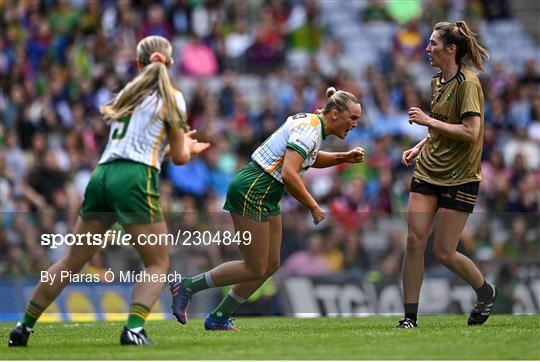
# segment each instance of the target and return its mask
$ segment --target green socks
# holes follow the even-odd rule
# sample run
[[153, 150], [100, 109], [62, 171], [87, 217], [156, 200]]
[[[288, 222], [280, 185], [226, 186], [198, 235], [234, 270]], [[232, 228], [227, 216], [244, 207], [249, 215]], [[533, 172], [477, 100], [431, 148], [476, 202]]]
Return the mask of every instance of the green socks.
[[[131, 306], [127, 323], [127, 328], [129, 329], [142, 328], [148, 315], [150, 311], [150, 308], [142, 304], [138, 303], [133, 303]], [[41, 307], [32, 301], [28, 305], [25, 313], [21, 322], [23, 324], [29, 328], [33, 328], [36, 322], [43, 312], [45, 308]]]
[[218, 306], [211, 314], [211, 316], [219, 320], [225, 320], [230, 318], [233, 314], [246, 300], [239, 296], [231, 289]]
[[142, 329], [144, 325], [146, 319], [150, 311], [150, 308], [142, 304], [138, 303], [133, 303], [131, 306], [128, 318], [126, 327], [131, 330], [139, 328]]
[[209, 271], [183, 280], [181, 284], [182, 288], [193, 294], [203, 290], [211, 288], [215, 286]]
[[28, 305], [22, 320], [23, 321], [20, 322], [29, 328], [33, 328], [36, 322], [39, 318], [45, 309], [32, 301], [30, 301]]

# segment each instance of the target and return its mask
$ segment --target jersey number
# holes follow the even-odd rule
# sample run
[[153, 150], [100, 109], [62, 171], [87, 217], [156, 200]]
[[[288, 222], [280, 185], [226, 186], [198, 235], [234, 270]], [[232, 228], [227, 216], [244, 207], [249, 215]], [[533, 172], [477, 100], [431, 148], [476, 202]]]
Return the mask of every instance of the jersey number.
[[121, 123], [122, 123], [122, 128], [115, 128], [112, 135], [112, 139], [115, 140], [119, 140], [123, 138], [126, 134], [127, 133], [127, 129], [129, 125], [131, 117], [129, 116], [125, 116], [115, 121]]

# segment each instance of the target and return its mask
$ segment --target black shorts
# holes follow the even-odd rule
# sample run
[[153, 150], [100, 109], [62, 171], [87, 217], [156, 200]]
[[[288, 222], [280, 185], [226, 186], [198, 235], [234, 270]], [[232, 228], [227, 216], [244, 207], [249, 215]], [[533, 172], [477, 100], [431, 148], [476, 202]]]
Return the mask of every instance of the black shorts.
[[438, 200], [438, 206], [445, 208], [472, 213], [473, 211], [479, 188], [479, 182], [472, 182], [464, 184], [452, 186], [443, 186], [431, 184], [413, 177], [410, 191], [422, 194], [436, 196]]

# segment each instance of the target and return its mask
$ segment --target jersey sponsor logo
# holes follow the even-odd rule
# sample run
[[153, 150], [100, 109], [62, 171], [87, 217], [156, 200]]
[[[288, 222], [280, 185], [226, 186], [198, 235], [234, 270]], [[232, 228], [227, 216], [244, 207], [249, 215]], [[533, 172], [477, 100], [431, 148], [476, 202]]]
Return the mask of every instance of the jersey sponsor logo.
[[438, 120], [446, 122], [447, 120], [448, 122], [448, 116], [439, 114], [438, 113], [430, 112], [430, 117], [431, 117]]
[[445, 102], [450, 102], [452, 98], [452, 92], [450, 92], [447, 96]]

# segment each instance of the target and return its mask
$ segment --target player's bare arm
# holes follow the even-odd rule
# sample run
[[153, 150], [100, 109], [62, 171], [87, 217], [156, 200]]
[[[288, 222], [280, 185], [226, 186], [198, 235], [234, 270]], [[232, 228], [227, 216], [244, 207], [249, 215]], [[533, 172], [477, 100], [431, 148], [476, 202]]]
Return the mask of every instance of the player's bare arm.
[[468, 142], [473, 142], [477, 139], [480, 129], [481, 120], [480, 117], [475, 115], [467, 116], [463, 119], [461, 124], [451, 124], [440, 121], [430, 117], [417, 107], [411, 107], [409, 110], [409, 122], [428, 127], [428, 128], [436, 130], [453, 139]]
[[333, 166], [344, 163], [359, 163], [364, 161], [365, 156], [365, 152], [363, 148], [360, 147], [356, 147], [347, 152], [333, 152], [319, 151], [315, 162], [312, 167], [319, 168], [324, 168]]
[[286, 152], [283, 165], [282, 174], [282, 178], [285, 186], [291, 195], [310, 210], [312, 214], [314, 223], [317, 224], [326, 218], [326, 215], [312, 196], [308, 191], [301, 178], [298, 172], [304, 160], [302, 156], [298, 152], [289, 149]]

